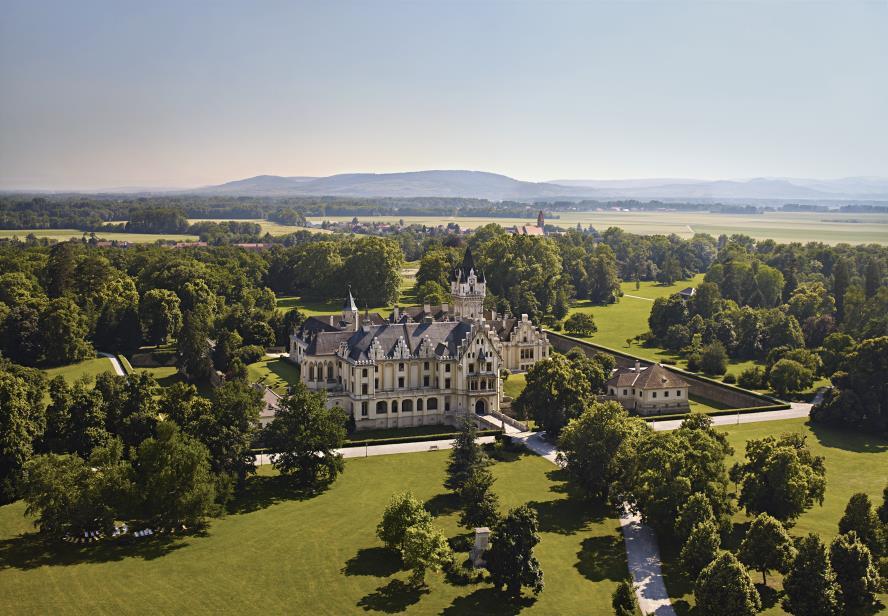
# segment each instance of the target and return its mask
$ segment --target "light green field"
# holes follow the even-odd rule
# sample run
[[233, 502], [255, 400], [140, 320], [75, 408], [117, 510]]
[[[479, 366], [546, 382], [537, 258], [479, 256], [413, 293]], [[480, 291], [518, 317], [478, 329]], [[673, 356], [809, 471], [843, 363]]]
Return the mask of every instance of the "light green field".
[[[746, 234], [757, 239], [773, 239], [779, 242], [798, 242], [819, 241], [829, 244], [847, 243], [856, 244], [867, 243], [888, 244], [888, 214], [813, 213], [769, 212], [759, 215], [739, 215], [704, 212], [627, 212], [604, 210], [583, 212], [558, 212], [559, 218], [550, 218], [546, 223], [565, 228], [575, 228], [578, 222], [587, 228], [591, 223], [600, 233], [612, 226], [619, 227], [628, 232], [645, 235], [674, 233], [680, 237], [689, 238], [695, 233], [724, 234]], [[465, 228], [474, 228], [492, 223], [508, 226], [535, 222], [537, 210], [531, 210], [527, 218], [421, 216], [399, 216], [359, 217], [359, 220], [395, 222], [402, 218], [405, 223], [435, 226], [456, 222]], [[313, 222], [352, 220], [350, 216], [310, 217]]]
[[330, 231], [314, 227], [305, 227], [285, 225], [263, 219], [224, 219], [188, 219], [189, 224], [201, 222], [220, 222], [227, 221], [253, 223], [259, 224], [261, 228], [260, 234], [263, 235], [267, 233], [273, 236], [279, 236], [286, 235], [300, 231], [310, 231], [318, 233], [333, 233]]
[[[824, 542], [830, 542], [838, 533], [838, 523], [851, 496], [858, 492], [866, 492], [877, 506], [881, 503], [882, 491], [888, 481], [888, 442], [872, 436], [807, 425], [805, 418], [781, 421], [765, 422], [726, 427], [724, 430], [735, 452], [728, 466], [745, 458], [745, 441], [785, 433], [801, 433], [807, 435], [807, 443], [814, 454], [825, 458], [827, 489], [823, 506], [816, 505], [801, 516], [790, 531], [793, 536], [803, 536], [812, 532], [818, 534]], [[667, 578], [667, 587], [679, 614], [688, 614], [693, 601], [692, 586], [679, 571], [676, 563], [678, 548], [663, 544], [664, 572]], [[772, 572], [768, 577], [771, 588], [782, 588], [780, 575]], [[779, 605], [773, 605], [761, 613], [768, 615], [784, 614]], [[750, 519], [741, 511], [734, 518], [735, 525], [747, 523]], [[753, 571], [753, 581], [760, 583], [762, 574]], [[888, 595], [882, 594], [880, 599], [888, 606]]]
[[406, 584], [409, 572], [399, 571], [398, 556], [383, 549], [374, 532], [386, 504], [394, 493], [409, 490], [428, 503], [448, 537], [465, 532], [457, 526], [458, 516], [442, 486], [448, 453], [431, 452], [347, 460], [344, 475], [326, 492], [307, 499], [285, 489], [271, 476], [250, 479], [248, 494], [231, 515], [213, 521], [205, 534], [171, 539], [164, 535], [137, 541], [134, 545], [46, 546], [35, 540], [21, 502], [0, 508], [0, 613], [6, 614], [295, 614], [334, 615], [370, 613], [397, 613], [461, 615], [554, 614], [611, 614], [610, 597], [617, 583], [628, 574], [618, 520], [583, 503], [567, 499], [562, 473], [541, 457], [526, 455], [491, 466], [503, 508], [529, 503], [539, 512], [542, 533], [536, 552], [545, 576], [545, 588], [536, 600], [528, 596], [519, 604], [509, 603], [486, 582], [450, 583], [436, 573], [427, 574], [428, 589], [415, 590]]
[[110, 359], [102, 357], [90, 359], [78, 363], [60, 367], [45, 369], [44, 372], [49, 380], [57, 376], [63, 376], [67, 382], [71, 383], [85, 376], [93, 380], [99, 374], [107, 372], [114, 374], [114, 369]]
[[277, 393], [282, 395], [286, 393], [288, 386], [297, 383], [299, 379], [299, 372], [297, 367], [285, 359], [280, 357], [265, 359], [247, 366], [249, 382], [254, 383], [260, 383], [270, 387]]
[[[90, 238], [90, 232], [85, 232], [73, 229], [36, 229], [34, 230], [0, 230], [0, 238], [7, 238], [18, 237], [21, 241], [31, 234], [38, 238], [47, 238], [62, 241], [73, 239]], [[165, 234], [119, 233], [104, 233], [100, 231], [95, 231], [96, 237], [101, 240], [136, 243], [152, 243], [158, 240], [191, 241], [197, 241], [198, 237], [193, 235]]]
[[526, 373], [517, 373], [509, 375], [508, 379], [503, 382], [503, 391], [505, 395], [511, 397], [513, 400], [519, 396], [526, 386]]

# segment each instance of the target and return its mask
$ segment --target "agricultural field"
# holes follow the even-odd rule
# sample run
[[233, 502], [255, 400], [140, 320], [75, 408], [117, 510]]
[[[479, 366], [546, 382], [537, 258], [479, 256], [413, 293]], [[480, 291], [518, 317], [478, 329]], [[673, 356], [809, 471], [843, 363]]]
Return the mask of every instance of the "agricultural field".
[[[21, 240], [32, 234], [38, 238], [46, 238], [61, 241], [72, 239], [90, 238], [91, 233], [73, 229], [35, 229], [33, 230], [0, 230], [0, 239], [17, 237]], [[197, 241], [198, 237], [194, 235], [176, 234], [112, 233], [104, 233], [96, 230], [95, 236], [103, 240], [136, 243], [152, 243], [158, 240], [189, 241]]]
[[[658, 211], [650, 212], [601, 210], [582, 212], [558, 212], [558, 218], [549, 218], [546, 223], [565, 228], [575, 228], [578, 222], [585, 227], [592, 225], [600, 232], [614, 225], [628, 232], [645, 235], [673, 233], [681, 237], [690, 238], [695, 233], [707, 233], [717, 236], [721, 234], [746, 234], [757, 239], [772, 239], [778, 242], [798, 242], [819, 241], [829, 244], [847, 243], [854, 244], [869, 243], [888, 244], [888, 214], [864, 214], [832, 212], [768, 212], [758, 215], [723, 214], [707, 212]], [[535, 223], [538, 209], [530, 208], [526, 218], [424, 216], [393, 216], [359, 217], [359, 220], [394, 222], [403, 219], [406, 224], [443, 225], [454, 222], [465, 228], [474, 228], [491, 223], [507, 226]], [[312, 222], [352, 220], [351, 216], [309, 217]]]
[[[816, 505], [801, 516], [790, 532], [794, 536], [803, 536], [812, 532], [818, 534], [828, 544], [838, 533], [838, 522], [850, 497], [856, 492], [866, 492], [875, 504], [881, 503], [882, 491], [888, 481], [888, 442], [875, 436], [810, 425], [803, 419], [796, 419], [729, 426], [723, 429], [734, 450], [734, 456], [727, 462], [729, 466], [745, 457], [745, 444], [748, 440], [786, 433], [801, 433], [807, 437], [807, 444], [815, 455], [825, 457], [827, 488], [823, 506]], [[679, 615], [688, 615], [693, 604], [692, 586], [678, 570], [677, 561], [678, 546], [661, 545], [668, 590]], [[743, 526], [750, 521], [743, 511], [734, 516], [735, 534], [726, 547], [735, 548], [734, 543], [742, 539]], [[769, 577], [769, 585], [778, 589], [782, 588], [781, 576], [773, 571]], [[784, 613], [780, 606], [772, 604], [762, 613], [770, 616]], [[880, 595], [882, 603], [888, 604], [888, 593]], [[762, 576], [756, 572], [752, 575], [755, 582], [760, 582]]]
[[384, 549], [374, 533], [385, 506], [394, 493], [409, 490], [425, 502], [448, 537], [462, 534], [453, 500], [442, 487], [448, 455], [445, 451], [348, 459], [344, 474], [328, 491], [312, 496], [291, 491], [266, 468], [249, 482], [247, 491], [224, 518], [213, 520], [206, 531], [185, 537], [156, 536], [134, 544], [44, 545], [35, 536], [22, 502], [0, 507], [0, 613], [41, 614], [282, 613], [332, 615], [364, 613], [465, 614], [611, 614], [610, 594], [628, 572], [618, 521], [607, 512], [566, 498], [563, 472], [544, 459], [530, 455], [515, 456], [491, 466], [503, 510], [529, 502], [539, 512], [542, 539], [536, 550], [545, 578], [545, 588], [537, 598], [528, 595], [518, 604], [506, 602], [485, 582], [448, 581], [438, 574], [427, 574], [428, 589], [415, 589], [407, 584], [408, 572], [400, 570], [398, 555]]
[[259, 224], [261, 228], [260, 235], [269, 234], [273, 236], [280, 236], [306, 230], [318, 233], [333, 233], [330, 231], [314, 227], [303, 227], [288, 225], [284, 225], [271, 221], [263, 219], [233, 219], [224, 218], [220, 219], [188, 219], [189, 224], [201, 222], [221, 222], [231, 220], [236, 222], [255, 223]]

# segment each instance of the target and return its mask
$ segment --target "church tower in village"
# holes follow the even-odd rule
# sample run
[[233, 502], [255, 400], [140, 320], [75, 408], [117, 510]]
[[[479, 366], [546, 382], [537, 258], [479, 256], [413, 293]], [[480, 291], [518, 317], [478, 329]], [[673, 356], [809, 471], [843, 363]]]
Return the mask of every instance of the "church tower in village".
[[486, 292], [486, 282], [483, 272], [475, 266], [472, 254], [471, 248], [467, 248], [462, 264], [453, 270], [451, 277], [451, 291], [454, 315], [460, 318], [476, 320], [481, 318], [483, 313], [483, 303]]
[[545, 219], [543, 210], [540, 210], [538, 214], [537, 221], [537, 227], [541, 228], [541, 229], [545, 227]]

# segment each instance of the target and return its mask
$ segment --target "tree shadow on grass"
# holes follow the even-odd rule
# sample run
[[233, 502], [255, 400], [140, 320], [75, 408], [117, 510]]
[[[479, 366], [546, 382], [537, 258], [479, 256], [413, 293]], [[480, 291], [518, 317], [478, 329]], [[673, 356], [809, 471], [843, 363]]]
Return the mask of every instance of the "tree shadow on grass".
[[573, 490], [569, 481], [569, 475], [566, 469], [558, 468], [558, 469], [547, 471], [546, 476], [551, 483], [549, 491], [561, 494], [574, 494], [576, 490]]
[[577, 554], [578, 561], [575, 565], [576, 569], [585, 577], [591, 581], [596, 582], [606, 580], [620, 581], [626, 578], [626, 559], [624, 546], [616, 528], [614, 534], [587, 538], [581, 543], [581, 549]]
[[601, 522], [611, 513], [606, 506], [570, 498], [563, 498], [547, 501], [532, 501], [527, 504], [536, 510], [539, 518], [539, 527], [542, 532], [551, 532], [561, 534], [573, 534], [583, 529], [591, 522]]
[[239, 493], [228, 505], [227, 509], [229, 514], [241, 514], [260, 510], [281, 502], [295, 500], [305, 500], [316, 496], [324, 491], [327, 486], [322, 484], [313, 488], [294, 486], [291, 479], [282, 475], [274, 476], [254, 476], [249, 478]]
[[531, 607], [536, 601], [536, 597], [528, 596], [522, 596], [518, 598], [513, 598], [491, 587], [479, 589], [466, 596], [456, 598], [451, 605], [442, 611], [442, 616], [459, 616], [463, 615], [472, 616], [483, 614], [487, 616], [513, 616], [520, 613], [523, 609]]
[[777, 590], [768, 586], [758, 583], [754, 585], [761, 599], [763, 611], [777, 605], [779, 597], [779, 594]]
[[460, 509], [458, 495], [451, 492], [439, 494], [426, 501], [424, 507], [435, 517], [452, 514]]
[[128, 536], [115, 539], [106, 539], [88, 544], [74, 544], [44, 537], [37, 533], [29, 533], [0, 541], [0, 570], [14, 568], [26, 570], [44, 566], [64, 566], [85, 563], [100, 563], [118, 561], [128, 558], [141, 558], [145, 560], [154, 560], [175, 551], [188, 547], [189, 543], [180, 535], [154, 535], [149, 538], [138, 539]]
[[888, 440], [870, 433], [857, 432], [850, 429], [843, 429], [822, 425], [809, 420], [807, 424], [820, 444], [825, 447], [840, 449], [857, 453], [882, 453], [888, 450]]
[[355, 556], [347, 561], [342, 571], [346, 576], [366, 576], [389, 577], [401, 569], [401, 557], [396, 550], [380, 547], [360, 549]]
[[[659, 542], [661, 558], [661, 569], [669, 597], [678, 597], [693, 593], [693, 581], [686, 576], [678, 563], [681, 546], [677, 541], [666, 539]], [[686, 616], [692, 613], [690, 605], [686, 600], [673, 600], [672, 603], [676, 613], [680, 616]]]
[[408, 607], [419, 602], [422, 596], [431, 592], [426, 586], [418, 586], [399, 580], [392, 580], [387, 584], [378, 588], [373, 592], [363, 597], [358, 601], [357, 606], [362, 608], [366, 611], [378, 611], [388, 613], [397, 613], [405, 611]]

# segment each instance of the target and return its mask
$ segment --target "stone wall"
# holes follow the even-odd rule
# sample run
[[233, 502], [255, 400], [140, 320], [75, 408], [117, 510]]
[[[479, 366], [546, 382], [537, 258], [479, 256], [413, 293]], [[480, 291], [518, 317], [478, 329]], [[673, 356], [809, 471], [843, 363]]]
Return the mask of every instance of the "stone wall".
[[[742, 389], [708, 379], [680, 369], [669, 366], [663, 366], [668, 370], [677, 374], [689, 384], [689, 396], [704, 398], [720, 404], [730, 408], [750, 408], [774, 405], [783, 403], [772, 397], [747, 391]], [[651, 366], [653, 362], [618, 351], [573, 338], [547, 330], [548, 339], [552, 347], [563, 354], [576, 347], [581, 349], [589, 356], [593, 356], [598, 353], [603, 352], [614, 356], [619, 367], [633, 367], [638, 360], [642, 366]]]

